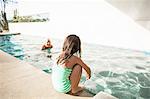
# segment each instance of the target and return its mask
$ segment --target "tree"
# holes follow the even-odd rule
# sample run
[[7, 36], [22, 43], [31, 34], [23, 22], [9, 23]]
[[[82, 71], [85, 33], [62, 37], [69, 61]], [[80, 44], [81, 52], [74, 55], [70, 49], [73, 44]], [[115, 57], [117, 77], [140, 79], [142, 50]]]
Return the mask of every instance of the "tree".
[[0, 0], [1, 6], [1, 7], [0, 11], [1, 9], [0, 14], [0, 31], [5, 31], [3, 30], [9, 31], [9, 27], [7, 18], [6, 13], [6, 5], [10, 2], [15, 3], [17, 3], [12, 0]]

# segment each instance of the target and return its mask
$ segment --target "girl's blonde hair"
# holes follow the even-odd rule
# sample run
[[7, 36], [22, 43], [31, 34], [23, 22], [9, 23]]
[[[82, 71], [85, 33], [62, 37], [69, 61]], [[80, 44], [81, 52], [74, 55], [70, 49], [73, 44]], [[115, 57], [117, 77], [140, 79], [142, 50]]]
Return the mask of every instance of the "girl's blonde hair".
[[81, 57], [81, 43], [80, 38], [76, 35], [72, 34], [72, 35], [67, 36], [64, 42], [62, 51], [64, 52], [58, 57], [57, 64], [61, 63], [62, 64], [67, 60], [75, 53], [79, 52], [79, 56]]

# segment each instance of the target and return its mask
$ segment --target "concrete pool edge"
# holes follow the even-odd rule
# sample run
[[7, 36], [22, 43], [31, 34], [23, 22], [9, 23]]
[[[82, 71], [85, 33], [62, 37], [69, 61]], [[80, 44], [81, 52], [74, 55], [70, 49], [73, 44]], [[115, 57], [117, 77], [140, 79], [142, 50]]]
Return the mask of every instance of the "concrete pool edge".
[[[17, 99], [26, 98], [24, 99], [39, 98], [49, 99], [51, 98], [58, 99], [63, 98], [68, 99], [92, 99], [93, 97], [86, 96], [86, 91], [84, 94], [80, 96], [73, 96], [56, 92], [53, 88], [52, 86], [51, 79], [50, 75], [38, 69], [31, 65], [26, 62], [20, 60], [0, 50], [0, 73], [1, 77], [0, 82], [0, 98], [4, 99], [11, 98]], [[94, 96], [94, 99], [117, 99], [113, 97], [113, 96], [105, 94], [101, 94]], [[100, 98], [97, 98], [98, 97]], [[104, 97], [106, 98], [103, 98]]]
[[15, 35], [20, 35], [22, 33], [16, 33], [4, 32], [5, 33], [0, 33], [0, 36], [4, 36]]

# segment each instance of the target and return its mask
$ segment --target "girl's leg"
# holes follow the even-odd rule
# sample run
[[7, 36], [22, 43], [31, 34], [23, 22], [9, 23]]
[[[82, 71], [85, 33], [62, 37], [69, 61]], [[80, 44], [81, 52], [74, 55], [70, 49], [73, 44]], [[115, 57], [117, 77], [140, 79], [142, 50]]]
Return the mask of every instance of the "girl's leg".
[[75, 65], [70, 76], [71, 86], [71, 92], [74, 94], [82, 90], [83, 90], [83, 88], [78, 86], [81, 78], [82, 71], [82, 67], [79, 65]]

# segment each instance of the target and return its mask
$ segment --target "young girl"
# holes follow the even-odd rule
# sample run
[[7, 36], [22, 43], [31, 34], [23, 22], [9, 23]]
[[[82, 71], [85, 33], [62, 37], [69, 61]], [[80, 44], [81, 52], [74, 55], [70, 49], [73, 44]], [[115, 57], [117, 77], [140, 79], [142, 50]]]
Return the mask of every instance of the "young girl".
[[53, 66], [52, 71], [52, 82], [54, 87], [56, 91], [64, 93], [69, 93], [74, 95], [80, 91], [84, 90], [83, 89], [83, 88], [79, 86], [79, 84], [81, 77], [82, 72], [82, 68], [86, 71], [86, 75], [87, 79], [90, 79], [91, 75], [91, 71], [89, 67], [81, 60], [81, 42], [79, 37], [75, 35], [71, 35], [67, 36], [64, 42], [62, 51], [58, 58], [55, 66]]

